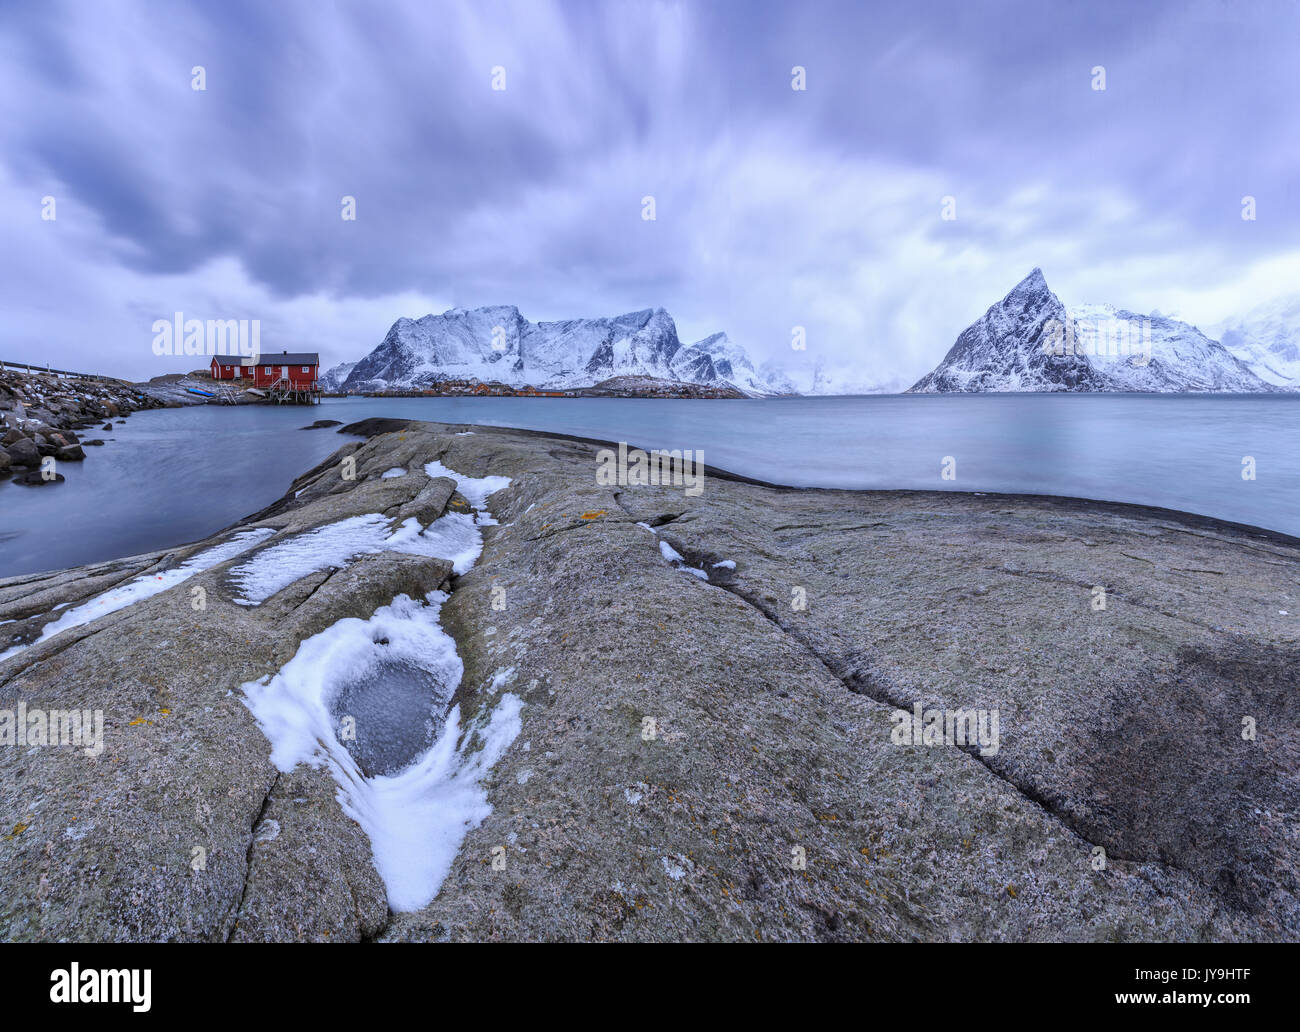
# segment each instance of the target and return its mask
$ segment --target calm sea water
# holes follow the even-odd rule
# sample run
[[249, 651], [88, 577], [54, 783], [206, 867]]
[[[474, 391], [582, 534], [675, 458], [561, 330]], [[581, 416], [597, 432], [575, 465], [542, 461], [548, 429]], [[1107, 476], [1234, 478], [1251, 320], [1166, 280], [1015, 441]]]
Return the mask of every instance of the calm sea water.
[[[204, 407], [136, 413], [82, 464], [61, 464], [66, 483], [37, 489], [0, 483], [0, 577], [59, 568], [196, 541], [281, 497], [294, 477], [327, 456], [345, 440], [332, 430], [298, 430], [317, 418], [355, 419], [389, 416], [538, 429], [654, 447], [703, 450], [706, 463], [769, 482], [799, 486], [938, 489], [1065, 495], [1164, 506], [1300, 535], [1300, 397], [1095, 395], [947, 395], [716, 401], [476, 398], [338, 399], [313, 407]], [[940, 479], [945, 456], [956, 459], [956, 481]], [[1256, 480], [1242, 480], [1244, 456], [1255, 459]]]

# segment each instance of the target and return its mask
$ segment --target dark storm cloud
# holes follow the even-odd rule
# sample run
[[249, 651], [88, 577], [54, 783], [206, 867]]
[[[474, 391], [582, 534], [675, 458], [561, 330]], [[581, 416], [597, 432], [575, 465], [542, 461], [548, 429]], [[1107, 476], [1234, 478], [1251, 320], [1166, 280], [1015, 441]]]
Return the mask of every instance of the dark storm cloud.
[[[87, 292], [127, 271], [134, 291], [156, 282], [165, 303], [180, 278], [229, 260], [269, 299], [376, 299], [412, 292], [458, 304], [516, 303], [534, 318], [598, 314], [662, 303], [699, 333], [722, 327], [760, 356], [778, 353], [794, 323], [815, 327], [823, 348], [882, 375], [929, 364], [962, 325], [1037, 263], [1068, 283], [1134, 286], [1153, 308], [1174, 285], [1218, 285], [1247, 264], [1294, 246], [1297, 196], [1297, 6], [1163, 3], [683, 3], [220, 3], [172, 4], [11, 3], [0, 14], [6, 221], [16, 224], [47, 191], [84, 216], [78, 253]], [[6, 295], [16, 337], [38, 340], [47, 308]], [[66, 268], [23, 269], [22, 282], [54, 285]], [[1242, 195], [1258, 197], [1259, 221], [1241, 222]], [[956, 197], [958, 221], [939, 220], [940, 198]], [[790, 90], [791, 66], [807, 68], [807, 92]], [[641, 197], [656, 197], [657, 221], [640, 219]], [[1092, 66], [1106, 66], [1107, 90], [1090, 89]], [[356, 197], [357, 221], [340, 220], [343, 196]], [[193, 65], [205, 67], [207, 91], [190, 89]], [[491, 90], [493, 66], [506, 67], [507, 90]], [[121, 307], [147, 312], [153, 302], [123, 297]], [[350, 344], [353, 358], [374, 342]]]

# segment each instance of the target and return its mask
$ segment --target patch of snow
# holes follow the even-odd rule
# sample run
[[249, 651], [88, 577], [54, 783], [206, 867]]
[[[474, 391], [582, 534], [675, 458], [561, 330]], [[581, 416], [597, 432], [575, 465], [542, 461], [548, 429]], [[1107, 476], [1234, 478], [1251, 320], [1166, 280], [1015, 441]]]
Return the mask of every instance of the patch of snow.
[[242, 605], [257, 605], [283, 588], [312, 573], [331, 568], [342, 568], [360, 555], [381, 552], [388, 536], [388, 519], [379, 513], [352, 517], [294, 536], [264, 551], [232, 570], [231, 579], [241, 595], [233, 601]]
[[399, 478], [406, 475], [406, 470], [402, 467], [394, 467], [387, 470], [381, 475], [381, 479]]
[[732, 560], [724, 560], [713, 564], [711, 568], [720, 568], [732, 570], [736, 570], [736, 563]]
[[481, 554], [483, 543], [474, 518], [466, 513], [449, 512], [435, 520], [421, 532], [418, 520], [409, 517], [382, 545], [381, 549], [448, 559], [453, 562], [453, 572], [459, 576], [469, 571]]
[[457, 473], [435, 460], [425, 465], [425, 472], [432, 478], [450, 478], [456, 482], [459, 493], [477, 510], [485, 507], [487, 498], [492, 494], [509, 486], [512, 478], [501, 476], [489, 476], [481, 478], [473, 478]]
[[465, 513], [447, 513], [422, 530], [414, 516], [389, 533], [389, 519], [377, 513], [348, 518], [295, 536], [269, 549], [232, 571], [231, 579], [240, 593], [234, 602], [248, 606], [257, 605], [299, 579], [320, 570], [344, 568], [361, 555], [392, 551], [449, 559], [457, 576], [467, 572], [482, 552], [482, 541], [473, 516]]
[[686, 564], [684, 558], [671, 547], [666, 541], [660, 540], [659, 545], [662, 556], [677, 569], [703, 580], [708, 581], [708, 575], [703, 569], [691, 567]]
[[[71, 628], [83, 625], [165, 591], [187, 580], [194, 575], [231, 559], [274, 535], [272, 528], [256, 528], [240, 532], [225, 542], [197, 554], [181, 565], [157, 574], [146, 574], [114, 588], [62, 614], [58, 620], [45, 624], [40, 636], [29, 644], [35, 644]], [[30, 645], [18, 645], [0, 654], [0, 662], [24, 649]]]

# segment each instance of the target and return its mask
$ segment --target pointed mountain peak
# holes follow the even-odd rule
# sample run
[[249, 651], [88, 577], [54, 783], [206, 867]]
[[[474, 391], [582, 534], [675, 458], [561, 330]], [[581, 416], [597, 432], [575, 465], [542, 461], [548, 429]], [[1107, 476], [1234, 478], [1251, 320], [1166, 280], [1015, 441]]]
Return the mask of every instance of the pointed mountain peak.
[[1026, 293], [1037, 293], [1048, 289], [1042, 270], [1038, 267], [1034, 267], [1032, 271], [1017, 284], [1009, 293], [1013, 294]]

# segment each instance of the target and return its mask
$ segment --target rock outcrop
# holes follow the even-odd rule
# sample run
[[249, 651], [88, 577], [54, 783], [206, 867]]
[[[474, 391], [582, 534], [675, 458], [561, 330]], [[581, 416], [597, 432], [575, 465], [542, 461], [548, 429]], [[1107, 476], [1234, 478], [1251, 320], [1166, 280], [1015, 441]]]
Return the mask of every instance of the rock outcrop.
[[[510, 430], [381, 420], [344, 429], [373, 437], [346, 445], [263, 512], [197, 546], [0, 583], [4, 639], [36, 642], [0, 662], [0, 708], [61, 706], [104, 711], [104, 751], [95, 759], [69, 748], [0, 748], [0, 936], [7, 939], [764, 940], [1247, 940], [1300, 938], [1300, 835], [1293, 810], [1300, 777], [1300, 628], [1295, 615], [1300, 540], [1168, 511], [1056, 498], [941, 493], [806, 491], [766, 486], [710, 470], [699, 496], [675, 486], [600, 486], [595, 442]], [[490, 810], [466, 830], [432, 900], [393, 913], [368, 840], [326, 763], [278, 768], [240, 687], [279, 672], [311, 636], [392, 601], [444, 590], [440, 618], [463, 667], [452, 697], [466, 742], [513, 697], [521, 701], [518, 733], [480, 780]], [[471, 512], [481, 504], [482, 557], [459, 576], [447, 556], [384, 551], [302, 576], [255, 606], [237, 605], [232, 568], [326, 524], [377, 512], [393, 527]], [[203, 551], [255, 530], [265, 537], [248, 552], [93, 621], [37, 641], [43, 625], [135, 578], [164, 576]], [[997, 714], [996, 746], [901, 743], [915, 708]]]

